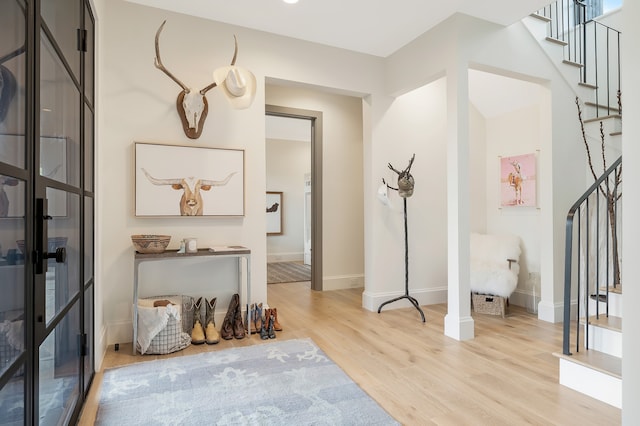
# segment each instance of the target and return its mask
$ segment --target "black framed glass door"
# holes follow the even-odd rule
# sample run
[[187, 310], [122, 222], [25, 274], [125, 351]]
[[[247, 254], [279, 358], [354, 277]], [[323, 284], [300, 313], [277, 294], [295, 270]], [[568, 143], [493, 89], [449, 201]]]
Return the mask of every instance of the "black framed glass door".
[[69, 424], [77, 418], [95, 371], [93, 360], [93, 273], [94, 192], [93, 188], [94, 118], [94, 47], [94, 22], [89, 3], [82, 0], [44, 0], [40, 1], [0, 0], [0, 86], [0, 242], [6, 249], [0, 259], [0, 293], [8, 294], [10, 303], [0, 304], [0, 413], [0, 424]]

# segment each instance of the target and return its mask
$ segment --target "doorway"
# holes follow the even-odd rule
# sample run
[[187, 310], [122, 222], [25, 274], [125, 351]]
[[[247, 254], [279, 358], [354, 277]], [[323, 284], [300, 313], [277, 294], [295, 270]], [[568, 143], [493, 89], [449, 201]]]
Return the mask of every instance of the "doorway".
[[[301, 199], [299, 205], [303, 224], [299, 230], [302, 237], [302, 261], [309, 260], [311, 265], [311, 289], [321, 291], [323, 287], [322, 272], [322, 130], [322, 113], [317, 111], [289, 108], [271, 105], [266, 105], [265, 109], [267, 117], [277, 118], [303, 129], [308, 128], [308, 140], [310, 144], [309, 172], [307, 178], [302, 174], [300, 181], [300, 189]], [[286, 229], [286, 218], [282, 230]], [[266, 188], [272, 191], [278, 188]], [[284, 200], [286, 200], [286, 194], [282, 194]]]
[[94, 274], [93, 269], [94, 187], [93, 177], [94, 125], [94, 19], [89, 1], [79, 0], [34, 1], [12, 0], [3, 2], [0, 23], [0, 239], [3, 248], [0, 263], [0, 371], [0, 422], [12, 424], [74, 424], [95, 373], [93, 341]]

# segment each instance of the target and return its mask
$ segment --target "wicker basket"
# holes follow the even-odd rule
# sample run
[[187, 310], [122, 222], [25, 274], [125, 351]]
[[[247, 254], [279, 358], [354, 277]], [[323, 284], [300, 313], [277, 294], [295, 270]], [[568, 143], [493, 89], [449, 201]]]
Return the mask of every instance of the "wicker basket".
[[160, 253], [164, 252], [169, 243], [171, 239], [171, 235], [132, 235], [131, 238], [134, 247], [137, 252], [142, 253]]
[[507, 301], [504, 297], [492, 295], [484, 294], [472, 293], [472, 304], [474, 312], [478, 313], [496, 315], [501, 315], [504, 319], [507, 309]]

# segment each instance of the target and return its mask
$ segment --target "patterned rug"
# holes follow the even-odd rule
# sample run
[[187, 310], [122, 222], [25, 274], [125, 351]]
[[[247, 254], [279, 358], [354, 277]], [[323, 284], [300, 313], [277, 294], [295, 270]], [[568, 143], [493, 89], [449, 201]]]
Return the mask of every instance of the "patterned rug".
[[138, 363], [105, 371], [96, 421], [96, 425], [140, 425], [144, 424], [165, 425], [228, 425], [232, 424], [281, 425], [398, 425], [393, 419], [314, 344], [310, 338], [266, 343], [192, 355]]
[[310, 281], [311, 279], [311, 266], [299, 263], [291, 262], [276, 262], [267, 264], [267, 284], [295, 282]]

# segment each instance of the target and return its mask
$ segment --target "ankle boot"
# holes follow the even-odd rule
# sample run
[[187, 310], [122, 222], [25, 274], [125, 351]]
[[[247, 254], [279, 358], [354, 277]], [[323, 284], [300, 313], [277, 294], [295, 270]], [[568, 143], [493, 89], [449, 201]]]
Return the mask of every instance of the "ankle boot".
[[236, 306], [237, 306], [233, 323], [233, 334], [236, 339], [241, 339], [245, 337], [245, 332], [244, 325], [242, 319], [241, 307], [239, 304], [239, 295], [234, 295], [237, 301]]
[[194, 304], [194, 323], [191, 335], [191, 342], [196, 345], [203, 344], [205, 341], [204, 331], [201, 322], [201, 305], [202, 299], [200, 296]]
[[234, 334], [234, 320], [236, 312], [238, 308], [238, 301], [239, 299], [237, 294], [234, 294], [231, 299], [228, 309], [225, 316], [221, 330], [221, 337], [226, 340], [232, 339]]
[[277, 308], [272, 308], [271, 311], [272, 316], [273, 314], [274, 320], [274, 324], [273, 324], [275, 332], [276, 331], [282, 331], [282, 328], [278, 321], [277, 310]]
[[274, 329], [274, 316], [272, 315], [270, 315], [268, 321], [268, 327], [267, 332], [269, 339], [273, 339], [277, 337], [276, 336]]
[[217, 301], [215, 297], [210, 301], [205, 300], [206, 313], [205, 320], [205, 339], [207, 344], [216, 344], [220, 341], [220, 336], [216, 328], [215, 321], [215, 309]]

